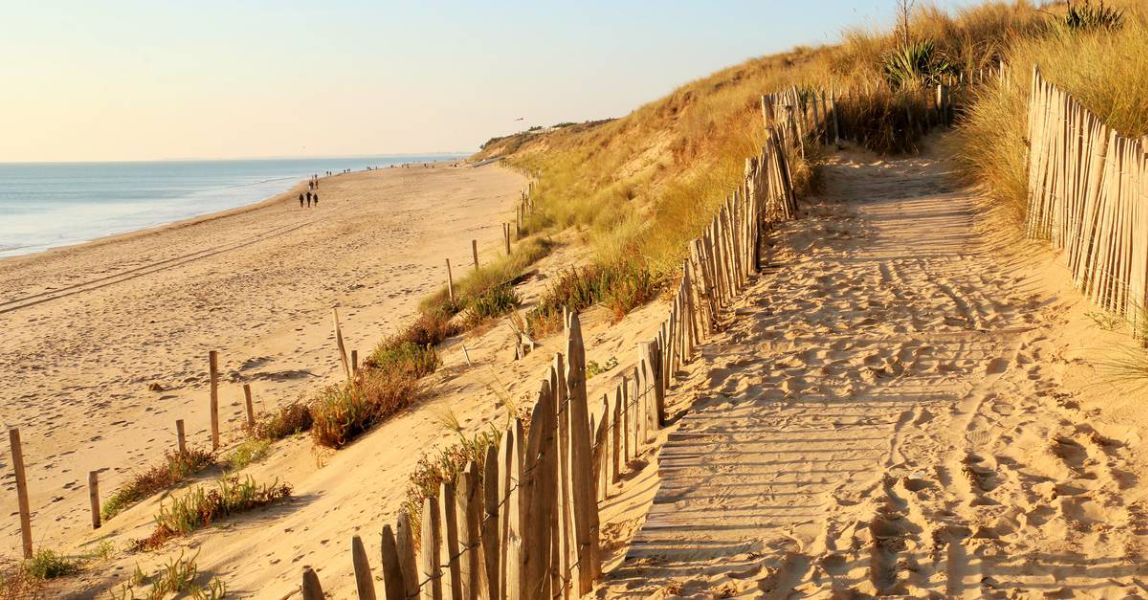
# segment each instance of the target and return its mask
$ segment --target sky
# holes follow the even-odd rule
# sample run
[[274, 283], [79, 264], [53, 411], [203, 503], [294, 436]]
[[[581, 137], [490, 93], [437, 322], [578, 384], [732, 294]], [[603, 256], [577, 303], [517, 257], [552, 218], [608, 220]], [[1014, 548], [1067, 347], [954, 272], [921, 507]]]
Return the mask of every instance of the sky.
[[[895, 0], [721, 0], [678, 2], [643, 0], [526, 1], [258, 0], [53, 0], [10, 2], [1, 39], [0, 162], [141, 160], [305, 156], [344, 156], [476, 150], [486, 139], [532, 126], [621, 116], [687, 82], [746, 59], [802, 45], [833, 43], [847, 26], [886, 26], [894, 20]], [[940, 6], [969, 5], [976, 0], [940, 0]]]

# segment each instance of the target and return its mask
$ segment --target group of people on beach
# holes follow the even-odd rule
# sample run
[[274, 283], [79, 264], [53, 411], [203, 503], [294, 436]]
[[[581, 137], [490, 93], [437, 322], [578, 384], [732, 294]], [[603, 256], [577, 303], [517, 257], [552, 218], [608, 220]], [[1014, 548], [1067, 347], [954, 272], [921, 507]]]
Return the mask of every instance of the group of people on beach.
[[300, 206], [301, 208], [305, 206], [309, 208], [313, 203], [316, 208], [319, 202], [319, 196], [317, 192], [319, 185], [319, 179], [317, 175], [313, 175], [308, 182], [308, 190], [304, 193], [300, 193], [298, 197]]

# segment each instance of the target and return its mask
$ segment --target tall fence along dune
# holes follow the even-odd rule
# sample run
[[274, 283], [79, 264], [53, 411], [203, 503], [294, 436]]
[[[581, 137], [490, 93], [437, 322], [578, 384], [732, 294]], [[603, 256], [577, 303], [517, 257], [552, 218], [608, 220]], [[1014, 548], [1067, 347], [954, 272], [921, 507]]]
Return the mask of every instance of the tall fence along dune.
[[[557, 353], [540, 383], [530, 420], [516, 419], [501, 435], [498, 446], [489, 448], [484, 460], [471, 462], [455, 480], [442, 483], [438, 494], [425, 499], [417, 525], [407, 513], [400, 513], [394, 526], [384, 526], [380, 542], [383, 596], [378, 596], [364, 542], [356, 536], [352, 541], [352, 560], [359, 599], [495, 599], [574, 598], [590, 592], [602, 573], [600, 505], [626, 474], [630, 461], [653, 442], [666, 421], [665, 397], [678, 367], [691, 360], [703, 339], [719, 329], [721, 316], [765, 260], [765, 237], [775, 224], [798, 217], [787, 152], [800, 152], [801, 144], [829, 138], [834, 112], [821, 97], [802, 96], [792, 91], [761, 99], [767, 134], [761, 154], [747, 160], [744, 179], [729, 196], [700, 237], [691, 241], [667, 315], [655, 338], [637, 343], [637, 361], [613, 391], [593, 402], [588, 398], [585, 350], [579, 316], [573, 312], [565, 316], [566, 354]], [[304, 566], [301, 588], [305, 600], [323, 599], [322, 583], [316, 571]]]
[[1132, 323], [1135, 332], [1143, 338], [1145, 322], [1144, 311], [1148, 303], [1148, 139], [1130, 139], [1104, 124], [1103, 120], [1062, 89], [1044, 79], [1039, 70], [1034, 67], [1029, 108], [1029, 162], [1027, 236], [1050, 241], [1055, 249], [1062, 250], [1075, 284], [1095, 305], [1124, 316]]

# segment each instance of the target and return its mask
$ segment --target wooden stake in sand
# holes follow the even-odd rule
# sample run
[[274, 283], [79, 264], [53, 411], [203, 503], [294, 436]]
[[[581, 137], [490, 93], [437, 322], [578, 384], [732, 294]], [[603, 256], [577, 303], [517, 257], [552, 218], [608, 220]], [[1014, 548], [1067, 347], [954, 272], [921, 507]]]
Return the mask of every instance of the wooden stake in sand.
[[351, 380], [351, 371], [341, 329], [337, 308], [333, 308], [333, 316], [335, 332], [336, 336], [337, 348], [346, 379]]
[[184, 422], [182, 419], [176, 420], [177, 440], [177, 447], [178, 451], [181, 455], [185, 454], [187, 450], [186, 445], [186, 438]]
[[477, 240], [472, 240], [472, 249], [474, 269], [477, 271], [479, 268], [479, 263], [477, 245]]
[[504, 225], [504, 234], [506, 255], [509, 256], [511, 255], [511, 234], [510, 236], [511, 224], [506, 222]]
[[302, 585], [302, 592], [303, 600], [326, 600], [317, 575], [310, 566], [304, 566], [303, 570]]
[[355, 348], [351, 352], [351, 371], [353, 376], [357, 375], [358, 367], [358, 352]]
[[218, 400], [218, 360], [217, 351], [213, 350], [209, 352], [210, 405], [211, 432], [212, 440], [212, 447], [213, 451], [218, 449], [220, 445], [219, 417], [218, 412], [219, 405]]
[[352, 539], [352, 559], [358, 595], [359, 600], [376, 600], [374, 584], [368, 559], [364, 545], [360, 537], [356, 535]]
[[24, 555], [24, 559], [32, 559], [33, 551], [30, 518], [30, 510], [20, 436], [18, 428], [11, 428], [9, 431], [12, 461], [13, 468], [16, 480], [21, 533]]
[[464, 358], [467, 364], [472, 367], [473, 365], [469, 356], [467, 349], [464, 344], [460, 344]]
[[99, 529], [101, 525], [100, 503], [99, 499], [98, 480], [98, 471], [91, 471], [88, 478], [89, 490], [89, 495], [92, 517], [92, 525], [93, 529]]
[[452, 271], [449, 258], [446, 259], [448, 291], [448, 298], [452, 305], [454, 304], [455, 300]]
[[255, 424], [255, 416], [254, 412], [252, 392], [250, 384], [244, 384], [243, 389], [245, 398], [245, 402], [247, 423], [247, 428], [250, 430], [254, 428]]

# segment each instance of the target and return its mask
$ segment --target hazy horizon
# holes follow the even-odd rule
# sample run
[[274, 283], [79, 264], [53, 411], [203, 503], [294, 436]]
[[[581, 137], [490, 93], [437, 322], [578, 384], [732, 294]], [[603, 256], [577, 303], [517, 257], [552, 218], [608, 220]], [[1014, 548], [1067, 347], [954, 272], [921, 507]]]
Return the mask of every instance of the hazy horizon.
[[[0, 77], [9, 84], [1, 117], [0, 162], [100, 162], [348, 157], [475, 151], [487, 139], [536, 126], [617, 117], [717, 69], [798, 45], [819, 45], [836, 41], [844, 27], [889, 25], [896, 6], [892, 0], [829, 0], [816, 6], [736, 1], [676, 7], [642, 0], [618, 6], [603, 2], [536, 5], [517, 1], [478, 6], [455, 1], [423, 5], [337, 0], [322, 6], [298, 2], [233, 4], [213, 1], [181, 6], [125, 0], [99, 5], [70, 0], [49, 5], [27, 3], [8, 10], [10, 29], [0, 43], [7, 59], [0, 67]], [[973, 4], [972, 0], [950, 0], [938, 3], [945, 8]]]

